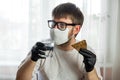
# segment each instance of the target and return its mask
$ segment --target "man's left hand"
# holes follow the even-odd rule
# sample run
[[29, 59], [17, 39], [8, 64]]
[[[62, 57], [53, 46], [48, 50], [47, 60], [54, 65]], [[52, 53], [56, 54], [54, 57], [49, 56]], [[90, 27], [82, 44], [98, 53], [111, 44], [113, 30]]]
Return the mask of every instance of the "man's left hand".
[[96, 55], [90, 51], [86, 49], [80, 49], [79, 53], [82, 55], [83, 55], [84, 59], [84, 61], [83, 61], [85, 64], [85, 68], [87, 72], [91, 72], [94, 68], [94, 66], [96, 62]]

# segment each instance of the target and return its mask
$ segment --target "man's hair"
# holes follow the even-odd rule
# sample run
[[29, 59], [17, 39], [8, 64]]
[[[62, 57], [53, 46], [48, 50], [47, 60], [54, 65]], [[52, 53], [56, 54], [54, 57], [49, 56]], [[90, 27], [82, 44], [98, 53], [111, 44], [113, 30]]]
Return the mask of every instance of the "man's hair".
[[84, 17], [81, 11], [75, 4], [71, 3], [64, 3], [62, 4], [61, 4], [55, 7], [52, 12], [52, 17], [55, 18], [59, 19], [62, 18], [70, 18], [74, 24], [77, 24], [82, 26], [83, 25]]

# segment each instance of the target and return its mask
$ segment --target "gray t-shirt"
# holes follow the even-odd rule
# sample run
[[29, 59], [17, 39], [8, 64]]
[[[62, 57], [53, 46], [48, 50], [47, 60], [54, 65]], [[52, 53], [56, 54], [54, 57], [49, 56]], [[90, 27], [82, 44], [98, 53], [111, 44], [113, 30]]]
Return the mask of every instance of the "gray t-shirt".
[[[33, 76], [32, 80], [87, 80], [86, 72], [84, 68], [83, 57], [77, 50], [73, 49], [74, 50], [64, 51], [60, 49], [55, 46], [53, 50], [44, 52], [47, 54], [45, 55], [50, 55], [45, 59], [39, 59], [37, 62], [33, 72]], [[98, 75], [99, 77], [100, 78], [101, 78], [100, 71], [98, 67], [95, 67]], [[22, 63], [25, 63], [23, 62], [27, 61], [28, 58], [30, 58], [31, 52], [27, 57]], [[88, 48], [89, 50], [91, 49], [89, 48]]]

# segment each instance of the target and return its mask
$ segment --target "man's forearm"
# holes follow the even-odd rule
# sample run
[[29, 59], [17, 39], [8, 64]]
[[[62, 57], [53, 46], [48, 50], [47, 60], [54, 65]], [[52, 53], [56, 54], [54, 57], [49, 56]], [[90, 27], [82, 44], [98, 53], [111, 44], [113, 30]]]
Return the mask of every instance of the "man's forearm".
[[87, 73], [88, 77], [88, 80], [99, 80], [99, 78], [95, 69], [95, 67], [92, 71]]
[[31, 80], [32, 78], [32, 73], [34, 69], [36, 62], [35, 62], [30, 59], [22, 65], [17, 72], [16, 80]]

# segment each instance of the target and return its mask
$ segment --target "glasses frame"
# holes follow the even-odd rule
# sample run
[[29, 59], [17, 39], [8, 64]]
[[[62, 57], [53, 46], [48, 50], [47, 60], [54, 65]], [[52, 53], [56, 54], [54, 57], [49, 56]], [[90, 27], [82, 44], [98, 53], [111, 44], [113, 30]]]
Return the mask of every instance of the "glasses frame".
[[[48, 27], [51, 29], [55, 28], [56, 24], [57, 26], [57, 28], [62, 31], [64, 31], [67, 27], [68, 26], [74, 26], [78, 24], [71, 23], [73, 24], [69, 24], [64, 22], [57, 22], [53, 20], [48, 20]], [[65, 28], [64, 29], [60, 29], [58, 24], [62, 24], [60, 23], [65, 24]], [[54, 25], [54, 27], [50, 27], [50, 23], [49, 25], [50, 22], [56, 23]]]

